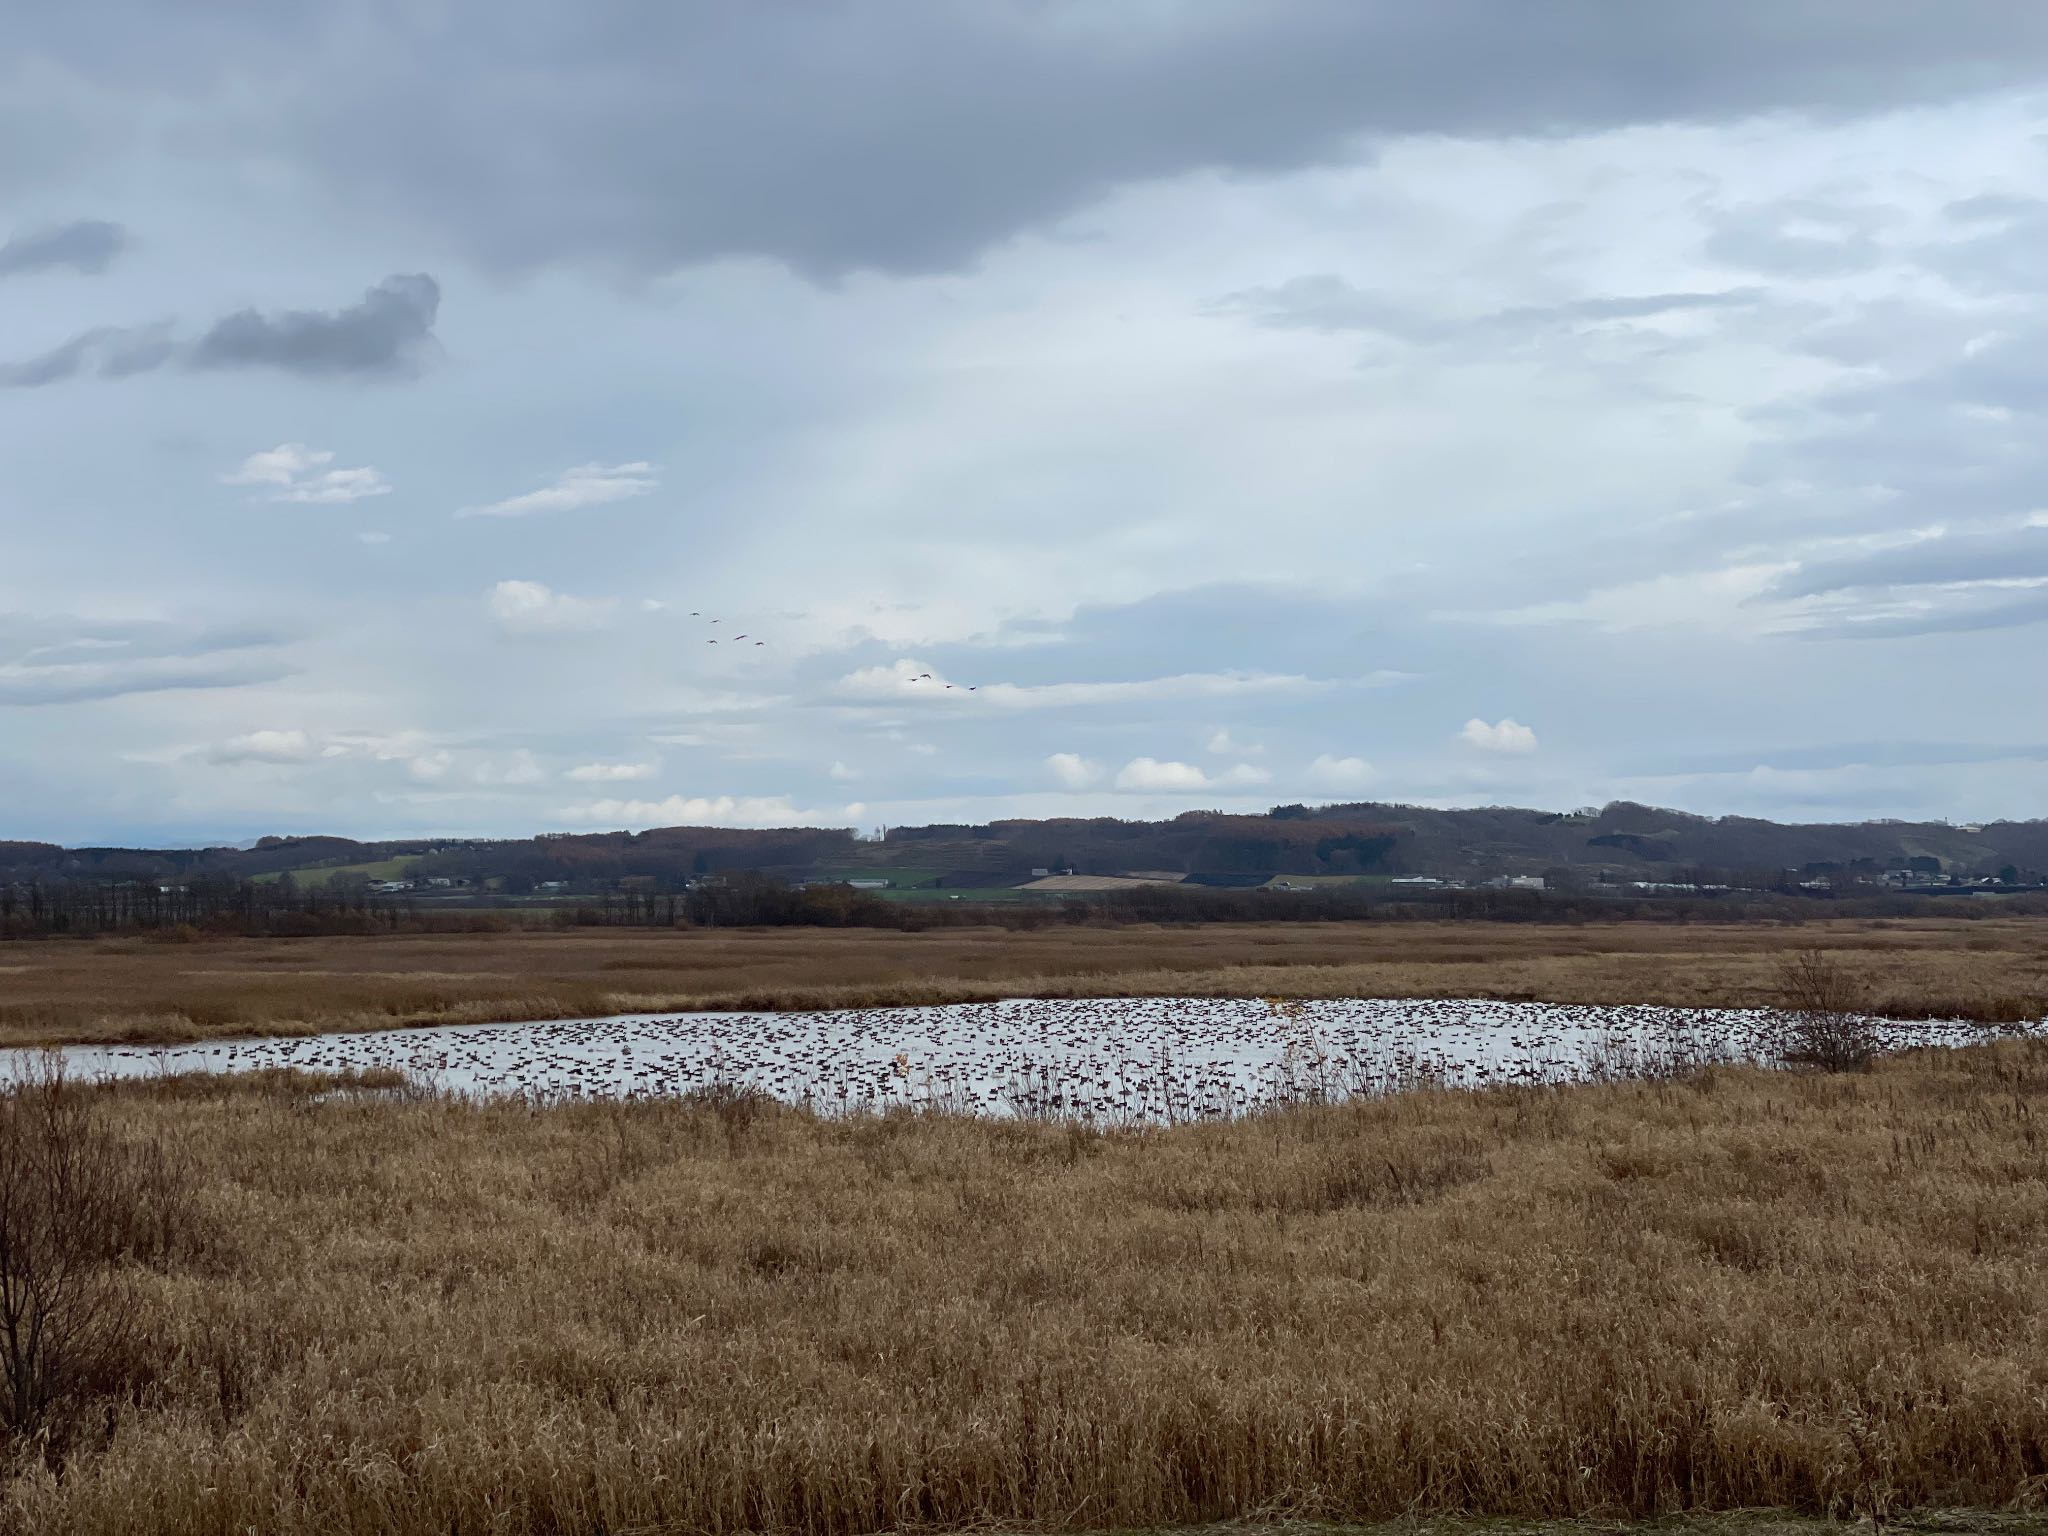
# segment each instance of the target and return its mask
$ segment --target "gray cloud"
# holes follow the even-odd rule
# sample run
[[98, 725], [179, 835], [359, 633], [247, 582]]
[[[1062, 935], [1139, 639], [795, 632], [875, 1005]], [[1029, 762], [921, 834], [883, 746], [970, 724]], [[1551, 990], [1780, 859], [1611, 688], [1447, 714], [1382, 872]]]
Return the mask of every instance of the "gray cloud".
[[1883, 259], [1884, 249], [1874, 234], [1882, 219], [1871, 212], [1805, 198], [1733, 209], [1723, 214], [1704, 246], [1706, 256], [1720, 263], [1781, 277], [1804, 278], [1832, 276], [1869, 269]]
[[1845, 559], [1806, 563], [1779, 582], [1771, 595], [1775, 597], [1811, 596], [1849, 590], [2048, 578], [2048, 526], [2014, 530], [1952, 534]]
[[0, 387], [31, 388], [58, 382], [89, 372], [101, 378], [117, 379], [158, 368], [173, 357], [178, 349], [170, 335], [170, 324], [166, 322], [148, 326], [123, 328], [101, 327], [83, 332], [45, 353], [11, 364], [0, 364]]
[[2038, 314], [2010, 313], [1999, 330], [1983, 317], [1918, 316], [1893, 304], [1873, 307], [1822, 328], [1830, 334], [1818, 347], [1802, 335], [1800, 345], [1856, 361], [1865, 371], [1857, 380], [1757, 415], [1770, 430], [1749, 452], [1745, 475], [1762, 492], [1756, 515], [1782, 528], [1790, 515], [1825, 519], [1818, 531], [1902, 529], [1973, 518], [2016, 519], [2048, 503], [2048, 445], [2041, 430], [2048, 411], [2048, 324]]
[[277, 679], [289, 671], [271, 652], [282, 637], [274, 632], [250, 629], [222, 629], [162, 622], [106, 622], [0, 614], [0, 706], [63, 704], [174, 690], [228, 688]]
[[1528, 333], [1658, 317], [1667, 314], [1747, 308], [1766, 298], [1761, 288], [1745, 287], [1716, 291], [1594, 296], [1556, 304], [1514, 306], [1455, 320], [1356, 286], [1340, 276], [1326, 273], [1301, 275], [1276, 285], [1243, 290], [1225, 296], [1212, 307], [1217, 313], [1246, 315], [1260, 324], [1279, 329], [1304, 329], [1328, 333], [1371, 332], [1414, 343], [1436, 342], [1467, 333]]
[[1529, 321], [1544, 323], [1563, 320], [1605, 321], [1652, 318], [1662, 314], [1749, 307], [1762, 301], [1767, 296], [1762, 288], [1744, 287], [1732, 289], [1701, 292], [1680, 292], [1596, 297], [1552, 306], [1526, 306], [1497, 312], [1492, 319], [1506, 323]]
[[1891, 639], [1972, 632], [2029, 625], [2048, 620], [2048, 591], [2028, 590], [2012, 597], [2000, 589], [1970, 589], [1911, 612], [1839, 616], [1800, 633], [1810, 639]]
[[[1911, 0], [1867, 0], [1846, 29], [1836, 0], [1750, 0], [1710, 7], [1565, 0], [1534, 7], [1486, 0], [1248, 0], [1202, 7], [1077, 8], [1023, 2], [961, 7], [652, 7], [616, 0], [565, 9], [524, 0], [505, 8], [464, 0], [419, 12], [358, 3], [230, 7], [187, 36], [167, 37], [140, 0], [96, 0], [36, 15], [15, 44], [89, 78], [197, 95], [225, 75], [290, 81], [252, 105], [267, 153], [283, 147], [381, 213], [401, 208], [476, 259], [507, 268], [581, 259], [648, 272], [729, 255], [767, 254], [813, 274], [954, 269], [1015, 232], [1067, 213], [1113, 187], [1205, 169], [1259, 173], [1330, 161], [1364, 141], [1415, 133], [1487, 136], [1571, 133], [1645, 122], [1720, 120], [1778, 110], [1837, 116], [2033, 83], [2048, 70], [2048, 12], [1989, 0], [1930, 9]], [[295, 70], [309, 56], [333, 61], [318, 91], [301, 90]]]
[[402, 373], [414, 370], [431, 339], [440, 299], [440, 285], [428, 274], [393, 275], [366, 291], [360, 303], [333, 311], [290, 311], [271, 316], [250, 308], [223, 318], [193, 345], [185, 360], [194, 369], [269, 367], [307, 375]]
[[1950, 219], [1968, 233], [1955, 240], [1930, 245], [1919, 252], [1919, 263], [1965, 292], [1979, 295], [2034, 294], [2040, 287], [2040, 253], [2048, 233], [2048, 202], [2002, 196], [1983, 196], [1953, 202], [1946, 211]]
[[80, 333], [47, 352], [13, 363], [0, 363], [0, 387], [35, 388], [87, 374], [114, 380], [175, 363], [194, 370], [269, 368], [310, 377], [359, 376], [405, 377], [417, 371], [432, 343], [441, 290], [432, 276], [395, 275], [369, 289], [360, 303], [333, 311], [289, 311], [271, 317], [251, 308], [222, 318], [194, 343], [175, 342], [169, 321], [141, 327], [99, 327]]
[[1452, 326], [1411, 306], [1360, 288], [1334, 273], [1300, 275], [1276, 285], [1243, 290], [1225, 296], [1214, 306], [1218, 312], [1243, 314], [1260, 324], [1277, 329], [1301, 329], [1327, 333], [1373, 332], [1412, 342], [1434, 341], [1450, 334]]
[[121, 225], [103, 220], [87, 219], [16, 234], [0, 245], [0, 277], [61, 268], [88, 275], [100, 274], [131, 242], [128, 233]]

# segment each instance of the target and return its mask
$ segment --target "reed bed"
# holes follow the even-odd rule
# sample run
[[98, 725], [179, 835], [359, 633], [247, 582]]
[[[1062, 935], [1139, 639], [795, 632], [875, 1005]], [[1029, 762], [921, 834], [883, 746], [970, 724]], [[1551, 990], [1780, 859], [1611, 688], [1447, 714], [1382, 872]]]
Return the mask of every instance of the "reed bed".
[[169, 946], [136, 939], [0, 943], [0, 1046], [94, 1041], [160, 1043], [253, 1034], [288, 1034], [655, 1012], [897, 1006], [990, 1000], [1009, 996], [1480, 997], [1570, 1003], [1651, 1003], [1682, 1007], [1761, 1006], [1776, 1002], [1786, 955], [1819, 947], [1848, 970], [1867, 1009], [1900, 1017], [1963, 1017], [1999, 1022], [2040, 1018], [2048, 998], [2048, 919], [1984, 918], [1819, 921], [1797, 925], [1386, 923], [1233, 925], [1014, 932], [992, 929], [911, 934], [835, 930], [523, 932], [298, 939], [213, 939]]
[[193, 1233], [118, 1275], [144, 1343], [68, 1449], [19, 1446], [0, 1525], [18, 1532], [608, 1533], [1162, 1527], [1254, 1518], [1631, 1517], [1764, 1507], [1842, 1517], [1961, 1505], [2038, 1520], [2048, 1482], [2048, 1044], [2012, 1042], [1884, 1059], [1864, 1075], [1716, 1068], [1660, 1081], [1392, 1095], [1220, 1123], [1108, 1132], [933, 1114], [826, 1120], [735, 1092], [635, 1105], [466, 1104], [381, 1079], [334, 1085], [305, 1075], [158, 1080], [90, 1090], [107, 1127], [185, 1170]]

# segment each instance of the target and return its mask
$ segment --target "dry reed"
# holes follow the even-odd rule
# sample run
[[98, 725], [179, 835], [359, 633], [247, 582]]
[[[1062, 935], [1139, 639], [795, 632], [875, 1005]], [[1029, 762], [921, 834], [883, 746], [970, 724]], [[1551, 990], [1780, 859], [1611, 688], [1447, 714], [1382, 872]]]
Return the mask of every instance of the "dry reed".
[[1998, 1021], [2040, 1017], [2048, 994], [2048, 919], [1822, 921], [1797, 926], [1616, 924], [1569, 927], [1486, 924], [1291, 924], [1014, 932], [990, 929], [918, 934], [832, 930], [531, 932], [274, 940], [230, 939], [171, 946], [128, 940], [18, 942], [0, 945], [0, 1046], [93, 1041], [165, 1042], [255, 1033], [279, 1034], [704, 1009], [865, 1007], [1033, 996], [1487, 997], [1573, 1003], [1654, 1003], [1685, 1007], [1767, 1005], [1779, 999], [1783, 958], [1797, 949], [1821, 948], [1851, 974], [1868, 1008], [1897, 1016], [1958, 1016]]
[[2048, 1484], [2048, 1044], [2013, 1043], [1890, 1059], [1851, 1077], [1715, 1069], [1684, 1081], [1414, 1094], [1225, 1123], [1114, 1133], [930, 1115], [827, 1122], [737, 1094], [632, 1106], [468, 1105], [359, 1083], [340, 1095], [305, 1076], [141, 1082], [101, 1092], [128, 1133], [176, 1147], [217, 1245], [133, 1282], [149, 1339], [148, 1386], [115, 1406], [110, 1444], [14, 1478], [0, 1504], [8, 1528], [41, 1533], [863, 1531], [979, 1525], [1093, 1528], [1174, 1525], [1283, 1513], [1318, 1519], [1486, 1515], [1539, 1519], [1768, 1507], [1844, 1515], [1947, 1505], [2039, 1510]]

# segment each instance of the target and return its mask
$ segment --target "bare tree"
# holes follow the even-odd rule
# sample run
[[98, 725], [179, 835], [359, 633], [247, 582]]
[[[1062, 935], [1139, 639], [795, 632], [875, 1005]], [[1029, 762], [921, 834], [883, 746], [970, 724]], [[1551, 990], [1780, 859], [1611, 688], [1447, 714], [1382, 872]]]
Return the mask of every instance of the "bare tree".
[[1817, 948], [1808, 948], [1789, 957], [1780, 971], [1780, 1003], [1787, 1015], [1779, 1056], [1783, 1062], [1833, 1072], [1867, 1070], [1882, 1046], [1875, 1023], [1861, 1012], [1861, 990], [1855, 978], [1836, 958]]

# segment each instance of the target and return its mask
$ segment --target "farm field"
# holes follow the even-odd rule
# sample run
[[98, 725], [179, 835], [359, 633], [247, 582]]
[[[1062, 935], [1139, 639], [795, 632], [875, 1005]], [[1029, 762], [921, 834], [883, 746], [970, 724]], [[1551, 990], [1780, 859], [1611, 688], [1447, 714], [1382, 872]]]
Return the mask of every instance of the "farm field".
[[335, 876], [358, 876], [375, 881], [401, 879], [408, 875], [417, 861], [414, 856], [400, 856], [372, 862], [334, 865], [312, 865], [289, 871], [268, 872], [251, 877], [254, 884], [273, 884], [289, 872], [295, 881], [303, 885], [323, 882]]
[[460, 1102], [393, 1083], [284, 1072], [79, 1089], [104, 1137], [157, 1151], [144, 1182], [99, 1207], [128, 1223], [122, 1264], [73, 1274], [122, 1327], [78, 1337], [31, 1454], [0, 1490], [0, 1530], [46, 1533], [804, 1532], [827, 1536], [894, 1530], [1149, 1530], [1287, 1515], [1437, 1536], [1611, 1532], [1649, 1516], [1683, 1536], [1804, 1536], [1819, 1515], [1910, 1530], [2038, 1531], [2048, 1473], [2047, 1044], [2016, 1042], [1887, 1058], [1865, 1075], [1722, 1069], [1661, 1081], [1400, 1094], [1222, 1122], [1123, 1132], [934, 1114], [819, 1118], [739, 1093], [622, 1106]]
[[860, 930], [516, 929], [508, 932], [292, 939], [18, 941], [0, 945], [0, 1046], [90, 1041], [160, 1042], [235, 1035], [566, 1018], [660, 1011], [892, 1006], [1035, 996], [1394, 998], [1430, 997], [1740, 1007], [1772, 1004], [1787, 955], [1819, 946], [1851, 972], [1863, 1007], [1904, 1017], [2039, 1018], [2048, 992], [2048, 921], [2020, 918], [1815, 921], [1798, 925], [1382, 923], [948, 929], [918, 933]]

